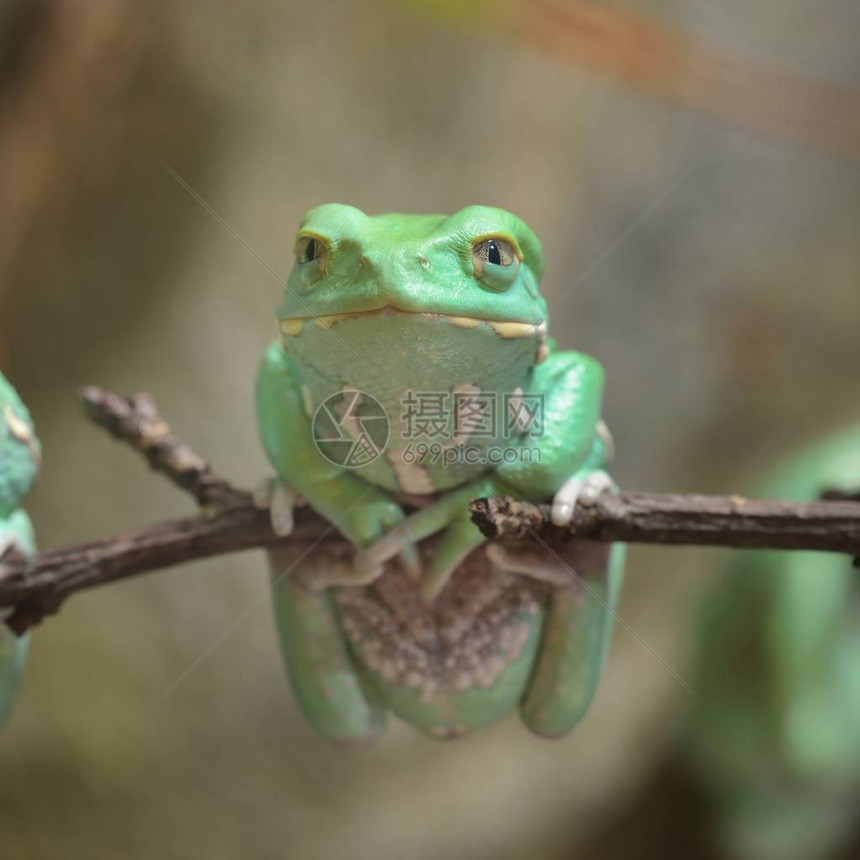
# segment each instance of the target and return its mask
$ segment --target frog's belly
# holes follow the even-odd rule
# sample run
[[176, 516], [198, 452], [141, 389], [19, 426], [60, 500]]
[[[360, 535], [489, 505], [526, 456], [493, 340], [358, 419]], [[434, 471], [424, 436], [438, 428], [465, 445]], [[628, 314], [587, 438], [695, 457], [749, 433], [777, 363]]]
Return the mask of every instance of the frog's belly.
[[[325, 330], [307, 321], [299, 334], [284, 337], [285, 350], [296, 359], [300, 367], [306, 408], [313, 419], [325, 405], [341, 423], [338, 434], [372, 442], [352, 464], [363, 478], [386, 489], [417, 493], [428, 493], [458, 485], [487, 470], [491, 457], [522, 441], [510, 419], [510, 399], [529, 390], [532, 369], [544, 335], [539, 327], [517, 337], [503, 337], [491, 324], [474, 321], [474, 327], [463, 328], [435, 315], [396, 313], [349, 318]], [[321, 447], [327, 455], [338, 456], [344, 445], [321, 432]], [[373, 421], [382, 411], [388, 425]], [[380, 444], [383, 428], [387, 433], [384, 449]]]
[[413, 582], [398, 568], [389, 569], [372, 587], [341, 589], [336, 592], [336, 603], [351, 650], [384, 703], [405, 721], [437, 737], [459, 736], [499, 721], [516, 707], [525, 693], [538, 650], [546, 597], [545, 587], [524, 578], [494, 570], [486, 561], [484, 548], [479, 548], [466, 560], [431, 610], [422, 601]]

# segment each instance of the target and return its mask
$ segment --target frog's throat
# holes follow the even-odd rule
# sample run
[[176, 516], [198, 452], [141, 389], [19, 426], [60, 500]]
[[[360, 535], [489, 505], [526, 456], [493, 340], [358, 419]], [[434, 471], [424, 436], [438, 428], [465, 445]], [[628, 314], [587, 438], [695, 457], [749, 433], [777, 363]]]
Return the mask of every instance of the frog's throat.
[[402, 314], [422, 317], [446, 322], [459, 328], [471, 329], [486, 325], [493, 329], [501, 338], [509, 339], [536, 336], [541, 344], [546, 340], [547, 324], [545, 319], [535, 323], [495, 320], [464, 316], [457, 316], [438, 313], [402, 311], [389, 307], [376, 310], [321, 315], [313, 317], [281, 319], [278, 326], [283, 335], [294, 337], [301, 334], [305, 325], [313, 323], [317, 327], [325, 331], [344, 320], [358, 318], [365, 316]]

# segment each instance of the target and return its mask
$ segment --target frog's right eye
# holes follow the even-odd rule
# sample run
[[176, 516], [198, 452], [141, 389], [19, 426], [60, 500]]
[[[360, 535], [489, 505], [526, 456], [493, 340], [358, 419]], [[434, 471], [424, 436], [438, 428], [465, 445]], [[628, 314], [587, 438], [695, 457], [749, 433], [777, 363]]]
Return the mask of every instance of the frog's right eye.
[[297, 240], [295, 250], [296, 258], [298, 265], [304, 265], [316, 262], [318, 268], [321, 275], [325, 270], [328, 250], [324, 241], [318, 237], [309, 235], [300, 235]]
[[472, 244], [472, 259], [475, 277], [492, 290], [503, 291], [509, 289], [515, 282], [519, 273], [521, 257], [510, 240], [500, 237], [490, 237]]

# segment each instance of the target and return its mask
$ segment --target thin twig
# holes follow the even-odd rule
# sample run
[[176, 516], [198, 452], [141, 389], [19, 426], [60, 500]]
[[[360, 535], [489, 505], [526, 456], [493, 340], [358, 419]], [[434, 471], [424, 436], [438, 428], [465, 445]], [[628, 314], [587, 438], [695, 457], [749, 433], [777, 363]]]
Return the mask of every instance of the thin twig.
[[[207, 462], [171, 432], [159, 415], [151, 398], [145, 395], [126, 398], [89, 386], [81, 394], [89, 418], [146, 456], [153, 467], [192, 495], [203, 509], [200, 516], [164, 522], [102, 540], [44, 551], [28, 559], [14, 552], [3, 557], [0, 567], [0, 608], [12, 607], [8, 625], [19, 634], [56, 612], [71, 593], [192, 560], [281, 543], [310, 543], [320, 538], [329, 525], [307, 508], [297, 509], [295, 531], [288, 538], [277, 537], [272, 530], [267, 507], [215, 475]], [[585, 538], [600, 541], [828, 551], [860, 556], [860, 502], [852, 500], [791, 503], [718, 496], [624, 493], [603, 495], [592, 507], [577, 506], [571, 525], [561, 528], [551, 524], [549, 507], [506, 499], [475, 499], [470, 505], [473, 520], [489, 539], [534, 540], [532, 532], [549, 539]], [[342, 541], [335, 533], [325, 540]]]
[[169, 425], [160, 417], [154, 399], [148, 393], [140, 393], [127, 398], [95, 386], [88, 386], [81, 389], [80, 396], [85, 412], [97, 424], [105, 428], [114, 438], [127, 443], [144, 455], [153, 469], [193, 495], [203, 510], [226, 510], [250, 502], [250, 495], [233, 487], [226, 481], [215, 476], [206, 460], [196, 453], [183, 441], [170, 432]]

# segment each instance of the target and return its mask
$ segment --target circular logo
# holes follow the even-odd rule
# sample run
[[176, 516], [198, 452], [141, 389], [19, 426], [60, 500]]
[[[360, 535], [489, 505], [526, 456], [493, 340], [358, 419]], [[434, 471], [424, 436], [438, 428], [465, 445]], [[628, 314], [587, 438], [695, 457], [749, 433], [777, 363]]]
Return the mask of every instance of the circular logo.
[[346, 389], [327, 398], [315, 411], [312, 422], [312, 434], [317, 449], [323, 457], [337, 466], [348, 468], [360, 468], [376, 460], [384, 451], [389, 441], [390, 429], [389, 419], [381, 403], [371, 395], [356, 389]]

